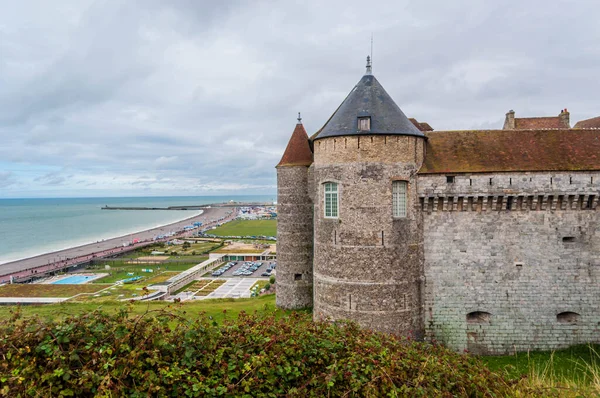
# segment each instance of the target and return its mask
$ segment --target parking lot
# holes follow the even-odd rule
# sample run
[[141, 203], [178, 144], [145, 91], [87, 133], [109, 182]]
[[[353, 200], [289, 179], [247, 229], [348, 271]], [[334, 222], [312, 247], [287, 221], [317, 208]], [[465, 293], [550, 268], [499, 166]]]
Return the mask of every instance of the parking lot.
[[271, 274], [275, 275], [273, 271], [276, 266], [276, 261], [257, 261], [253, 262], [247, 261], [230, 262], [218, 268], [216, 271], [220, 269], [224, 271], [223, 273], [218, 275], [213, 273], [213, 277], [232, 278], [238, 277], [243, 278], [268, 278]]
[[228, 279], [226, 283], [221, 286], [216, 290], [205, 298], [233, 298], [250, 297], [251, 293], [250, 288], [260, 279], [254, 278], [247, 277], [249, 278], [238, 279], [236, 278]]

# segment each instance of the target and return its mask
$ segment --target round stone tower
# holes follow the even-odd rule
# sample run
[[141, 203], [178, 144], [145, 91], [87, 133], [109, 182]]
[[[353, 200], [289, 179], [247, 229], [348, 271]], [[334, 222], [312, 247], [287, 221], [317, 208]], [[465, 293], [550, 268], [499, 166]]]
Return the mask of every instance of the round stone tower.
[[309, 195], [309, 168], [313, 161], [308, 136], [301, 122], [300, 113], [298, 121], [282, 158], [277, 167], [277, 196], [278, 200], [277, 253], [277, 263], [276, 276], [277, 280], [276, 303], [278, 307], [286, 309], [299, 309], [313, 306], [313, 204]]
[[424, 159], [425, 137], [408, 119], [371, 73], [370, 63], [367, 59], [367, 72], [324, 126], [313, 138], [314, 162], [314, 315], [315, 319], [351, 319], [370, 329], [420, 338], [424, 330], [422, 308], [423, 246], [422, 217], [418, 210], [417, 173]]

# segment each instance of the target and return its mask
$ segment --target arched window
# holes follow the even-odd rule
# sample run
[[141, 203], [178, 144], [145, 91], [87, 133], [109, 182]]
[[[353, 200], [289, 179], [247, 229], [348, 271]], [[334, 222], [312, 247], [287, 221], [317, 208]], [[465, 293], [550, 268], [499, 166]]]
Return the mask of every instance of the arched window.
[[466, 317], [467, 323], [476, 324], [489, 323], [491, 319], [491, 314], [487, 312], [479, 311], [475, 311], [467, 314]]
[[339, 212], [339, 201], [338, 184], [333, 182], [328, 182], [324, 184], [324, 214], [325, 218], [338, 218]]
[[557, 321], [560, 323], [575, 323], [579, 320], [580, 316], [580, 314], [573, 312], [562, 312], [558, 314], [557, 315]]
[[393, 196], [392, 200], [393, 212], [393, 217], [406, 217], [407, 211], [407, 183], [404, 181], [393, 181], [392, 186], [392, 192]]

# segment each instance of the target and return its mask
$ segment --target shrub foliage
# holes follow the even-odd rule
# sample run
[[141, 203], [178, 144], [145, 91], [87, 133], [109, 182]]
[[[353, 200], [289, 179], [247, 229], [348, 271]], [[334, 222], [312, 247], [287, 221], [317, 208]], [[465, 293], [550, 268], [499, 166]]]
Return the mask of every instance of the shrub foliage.
[[0, 393], [6, 396], [241, 396], [371, 396], [450, 397], [454, 396], [491, 397], [514, 395], [516, 387], [486, 368], [479, 360], [468, 355], [459, 355], [439, 345], [418, 343], [361, 329], [353, 323], [314, 323], [308, 313], [294, 313], [283, 318], [270, 314], [242, 314], [236, 319], [227, 320], [220, 325], [203, 316], [192, 322], [182, 311], [151, 311], [135, 318], [125, 309], [115, 315], [99, 311], [69, 318], [62, 322], [50, 322], [35, 318], [22, 319], [17, 312], [0, 331]]

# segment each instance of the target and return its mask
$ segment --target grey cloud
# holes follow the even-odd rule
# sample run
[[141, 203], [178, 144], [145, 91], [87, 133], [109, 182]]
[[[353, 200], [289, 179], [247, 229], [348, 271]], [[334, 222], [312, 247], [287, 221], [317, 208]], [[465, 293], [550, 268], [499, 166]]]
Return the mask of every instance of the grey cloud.
[[7, 171], [0, 171], [0, 188], [5, 188], [15, 184], [14, 177], [14, 173]]
[[64, 176], [62, 175], [58, 172], [50, 172], [34, 179], [37, 183], [38, 182], [43, 185], [47, 186], [62, 185], [67, 179], [68, 178], [73, 176]]
[[[372, 32], [374, 36], [374, 73], [406, 114], [428, 122], [436, 129], [500, 128], [506, 110], [513, 109], [521, 116], [555, 115], [561, 108], [570, 108], [572, 122], [598, 115], [596, 94], [600, 86], [596, 71], [600, 58], [600, 28], [594, 18], [600, 8], [594, 1], [569, 2], [565, 1], [492, 2], [388, 1], [367, 4], [357, 0], [300, 3], [261, 1], [200, 2], [191, 0], [146, 1], [143, 7], [129, 1], [81, 1], [55, 0], [51, 4], [40, 1], [29, 6], [13, 3], [0, 16], [0, 65], [0, 158], [20, 167], [44, 170], [29, 178], [13, 174], [6, 184], [0, 175], [0, 188], [41, 191], [37, 185], [54, 184], [75, 191], [85, 184], [112, 194], [143, 192], [200, 194], [204, 192], [274, 192], [275, 169], [296, 122], [296, 113], [300, 110], [309, 135], [318, 130], [361, 77]], [[54, 175], [45, 170], [69, 170]], [[83, 183], [70, 182], [67, 173]]]

